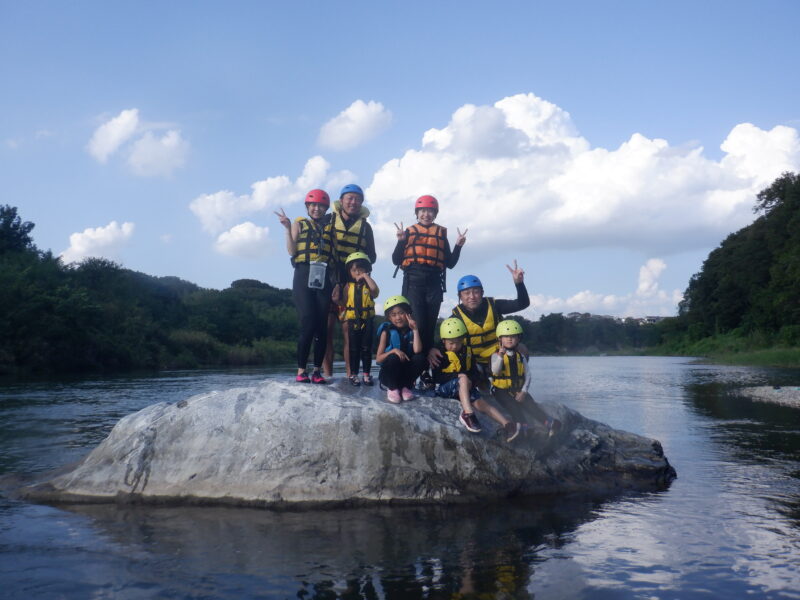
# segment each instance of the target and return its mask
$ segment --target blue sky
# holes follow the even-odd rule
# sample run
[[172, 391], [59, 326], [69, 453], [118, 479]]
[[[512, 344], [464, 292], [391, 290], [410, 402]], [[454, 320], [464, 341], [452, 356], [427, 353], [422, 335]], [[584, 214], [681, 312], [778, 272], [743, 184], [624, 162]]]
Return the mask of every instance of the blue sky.
[[754, 194], [786, 169], [800, 170], [800, 84], [795, 76], [800, 45], [794, 28], [800, 13], [798, 2], [567, 2], [557, 5], [529, 2], [348, 3], [282, 2], [0, 2], [0, 171], [5, 203], [18, 207], [23, 218], [35, 222], [34, 241], [69, 260], [102, 255], [150, 275], [173, 275], [219, 290], [238, 278], [254, 278], [282, 287], [290, 286], [291, 270], [274, 209], [303, 215], [302, 194], [312, 187], [325, 187], [334, 197], [343, 183], [356, 182], [366, 189], [380, 257], [374, 273], [385, 297], [400, 290], [387, 258], [394, 244], [393, 223], [413, 221], [413, 198], [430, 192], [441, 200], [440, 224], [470, 229], [460, 264], [448, 275], [451, 290], [459, 276], [472, 272], [482, 278], [489, 294], [504, 297], [514, 292], [504, 265], [516, 258], [524, 268], [534, 306], [527, 316], [575, 310], [618, 315], [672, 314], [689, 278], [726, 235], [751, 222]]

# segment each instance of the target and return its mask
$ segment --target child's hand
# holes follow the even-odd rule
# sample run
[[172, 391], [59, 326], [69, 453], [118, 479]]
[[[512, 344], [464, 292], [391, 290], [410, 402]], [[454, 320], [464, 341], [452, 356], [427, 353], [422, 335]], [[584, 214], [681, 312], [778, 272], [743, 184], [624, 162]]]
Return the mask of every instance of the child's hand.
[[520, 403], [523, 402], [525, 395], [525, 391], [520, 391], [515, 394], [515, 400]]
[[399, 227], [396, 222], [394, 224], [397, 229], [396, 235], [399, 242], [400, 241], [405, 241], [407, 238], [407, 233], [403, 226], [402, 222], [401, 221]]
[[278, 217], [280, 222], [287, 230], [291, 228], [291, 222], [289, 218], [285, 214], [283, 209], [281, 207], [280, 212], [274, 210], [274, 212]]
[[407, 315], [407, 320], [409, 328], [413, 331], [417, 331], [417, 324], [416, 322], [411, 315]]
[[335, 284], [333, 288], [331, 296], [331, 299], [333, 303], [339, 303], [339, 302], [341, 298], [341, 287], [339, 284]]
[[442, 358], [442, 354], [439, 349], [434, 347], [429, 350], [428, 355], [428, 361], [431, 367], [438, 367], [441, 362]]
[[462, 246], [465, 244], [466, 240], [466, 235], [469, 229], [465, 229], [463, 233], [461, 232], [459, 228], [457, 228], [458, 236], [456, 240], [456, 245], [458, 246]]
[[400, 359], [400, 360], [405, 362], [409, 361], [409, 357], [404, 352], [399, 349], [395, 348], [396, 349], [392, 349], [391, 353], [393, 353], [397, 355]]
[[514, 265], [513, 269], [510, 265], [506, 265], [509, 271], [511, 272], [513, 281], [516, 284], [522, 283], [524, 279], [524, 270], [518, 267], [516, 259], [514, 259]]

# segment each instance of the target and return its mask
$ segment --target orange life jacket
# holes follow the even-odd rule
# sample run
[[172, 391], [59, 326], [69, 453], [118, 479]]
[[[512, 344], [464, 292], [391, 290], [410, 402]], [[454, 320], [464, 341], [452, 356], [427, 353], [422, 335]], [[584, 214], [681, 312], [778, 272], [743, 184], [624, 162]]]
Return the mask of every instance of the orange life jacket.
[[445, 270], [445, 251], [447, 236], [446, 228], [434, 223], [427, 227], [418, 223], [406, 229], [408, 235], [404, 252], [404, 257], [400, 267], [405, 268], [413, 264], [425, 265]]

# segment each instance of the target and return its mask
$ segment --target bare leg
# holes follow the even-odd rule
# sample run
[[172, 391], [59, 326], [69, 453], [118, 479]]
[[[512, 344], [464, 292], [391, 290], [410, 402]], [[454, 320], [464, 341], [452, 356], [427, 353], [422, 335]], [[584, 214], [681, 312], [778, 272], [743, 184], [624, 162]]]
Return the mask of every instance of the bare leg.
[[458, 374], [459, 386], [459, 399], [462, 407], [462, 411], [469, 414], [474, 412], [470, 400], [470, 393], [471, 383], [467, 375], [463, 373]]
[[510, 422], [503, 414], [490, 403], [481, 398], [475, 401], [473, 404], [477, 410], [485, 414], [503, 426]]

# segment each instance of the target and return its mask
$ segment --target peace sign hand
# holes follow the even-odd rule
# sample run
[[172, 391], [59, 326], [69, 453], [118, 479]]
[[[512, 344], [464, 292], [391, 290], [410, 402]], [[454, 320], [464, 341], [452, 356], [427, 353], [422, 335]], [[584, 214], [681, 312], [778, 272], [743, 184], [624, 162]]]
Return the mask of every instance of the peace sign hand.
[[516, 284], [522, 283], [524, 280], [524, 270], [518, 267], [516, 258], [514, 259], [513, 268], [507, 264], [506, 266], [512, 275], [513, 282]]
[[291, 225], [291, 221], [285, 214], [284, 210], [280, 207], [280, 212], [274, 210], [274, 212], [278, 217], [280, 222], [286, 229], [290, 229]]
[[402, 222], [401, 221], [399, 227], [396, 222], [394, 224], [397, 229], [396, 235], [399, 242], [400, 241], [405, 241], [407, 238], [407, 233], [403, 226]]
[[458, 246], [462, 246], [465, 244], [466, 240], [466, 235], [469, 229], [465, 229], [462, 233], [458, 227], [457, 229], [458, 236], [456, 240], [456, 245]]

